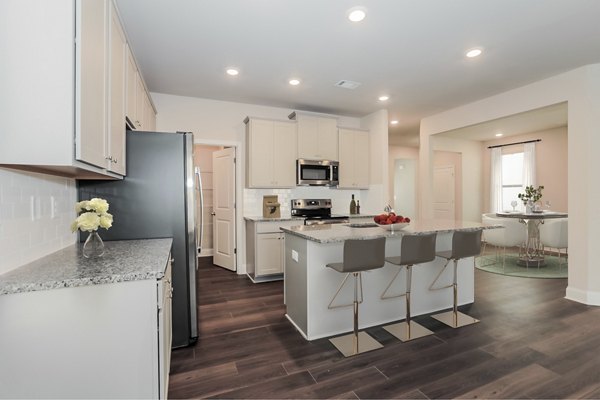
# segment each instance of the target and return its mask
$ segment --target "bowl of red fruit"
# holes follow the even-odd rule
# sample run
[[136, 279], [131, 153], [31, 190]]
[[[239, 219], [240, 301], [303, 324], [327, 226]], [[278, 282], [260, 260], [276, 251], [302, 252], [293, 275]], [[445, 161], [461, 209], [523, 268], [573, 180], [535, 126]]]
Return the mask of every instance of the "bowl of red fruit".
[[406, 227], [410, 224], [410, 218], [397, 215], [393, 212], [380, 214], [374, 217], [374, 222], [380, 227], [389, 231], [400, 230]]

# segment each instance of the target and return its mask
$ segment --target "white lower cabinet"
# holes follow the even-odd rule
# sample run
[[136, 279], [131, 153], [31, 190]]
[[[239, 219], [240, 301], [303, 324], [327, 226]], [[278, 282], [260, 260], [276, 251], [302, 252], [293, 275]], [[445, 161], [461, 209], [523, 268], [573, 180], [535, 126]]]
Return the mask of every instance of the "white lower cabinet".
[[285, 236], [280, 227], [289, 227], [302, 224], [302, 220], [274, 221], [260, 221], [246, 220], [246, 238], [247, 274], [255, 281], [281, 279], [284, 272], [285, 246]]
[[142, 280], [12, 294], [0, 296], [0, 398], [167, 398], [171, 348], [171, 268], [168, 264], [161, 280]]

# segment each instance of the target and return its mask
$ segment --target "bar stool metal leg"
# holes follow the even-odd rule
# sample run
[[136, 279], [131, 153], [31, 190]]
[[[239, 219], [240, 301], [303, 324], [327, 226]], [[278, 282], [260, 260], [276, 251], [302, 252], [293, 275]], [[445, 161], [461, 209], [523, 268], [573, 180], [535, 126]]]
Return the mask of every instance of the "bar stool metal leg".
[[405, 321], [387, 326], [384, 326], [384, 329], [397, 338], [404, 342], [410, 341], [422, 337], [434, 334], [434, 332], [411, 320], [411, 300], [410, 300], [412, 280], [412, 265], [406, 265], [406, 289], [404, 293], [394, 296], [387, 296], [386, 293], [397, 277], [400, 270], [398, 271], [388, 286], [381, 296], [382, 299], [387, 299], [404, 296], [405, 298], [406, 314]]
[[452, 311], [450, 311], [438, 314], [432, 315], [433, 318], [453, 328], [456, 328], [473, 324], [479, 322], [479, 320], [458, 311], [458, 298], [457, 275], [458, 260], [454, 258], [453, 284], [442, 287], [433, 287], [439, 277], [448, 264], [445, 265], [436, 278], [430, 287], [430, 290], [445, 289], [443, 288], [453, 287], [453, 306]]
[[[362, 276], [360, 272], [353, 272], [354, 282], [353, 317], [353, 333], [329, 339], [332, 344], [346, 357], [355, 355], [384, 347], [367, 333], [363, 331], [361, 332], [358, 331], [359, 327], [358, 321], [359, 315], [359, 305], [362, 301]], [[340, 286], [331, 302], [329, 308], [343, 307], [345, 305], [337, 306], [331, 306], [334, 300], [341, 290]], [[359, 298], [359, 284], [360, 286], [360, 301]], [[345, 278], [343, 282], [347, 281]]]

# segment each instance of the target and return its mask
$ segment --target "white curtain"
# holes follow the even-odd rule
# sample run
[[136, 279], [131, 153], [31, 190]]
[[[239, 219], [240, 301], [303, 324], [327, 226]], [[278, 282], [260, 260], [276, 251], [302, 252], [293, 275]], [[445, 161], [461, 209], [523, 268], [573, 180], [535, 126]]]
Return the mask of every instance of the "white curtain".
[[503, 207], [502, 190], [502, 153], [501, 148], [491, 148], [491, 165], [490, 172], [491, 170], [490, 187], [490, 212], [494, 213], [501, 212]]
[[535, 143], [525, 143], [524, 146], [523, 174], [522, 182], [524, 187], [529, 186], [536, 186], [536, 166], [535, 147]]

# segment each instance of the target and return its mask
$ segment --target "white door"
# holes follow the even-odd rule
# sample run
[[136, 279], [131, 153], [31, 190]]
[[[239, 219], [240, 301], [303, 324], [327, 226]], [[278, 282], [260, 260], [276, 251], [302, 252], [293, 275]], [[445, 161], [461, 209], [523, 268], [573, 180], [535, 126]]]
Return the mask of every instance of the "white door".
[[235, 216], [235, 148], [226, 148], [228, 149], [212, 152], [213, 162], [213, 230], [214, 264], [228, 269], [234, 271], [236, 270]]
[[434, 199], [434, 219], [444, 219], [455, 220], [455, 181], [454, 166], [434, 167], [433, 187]]

